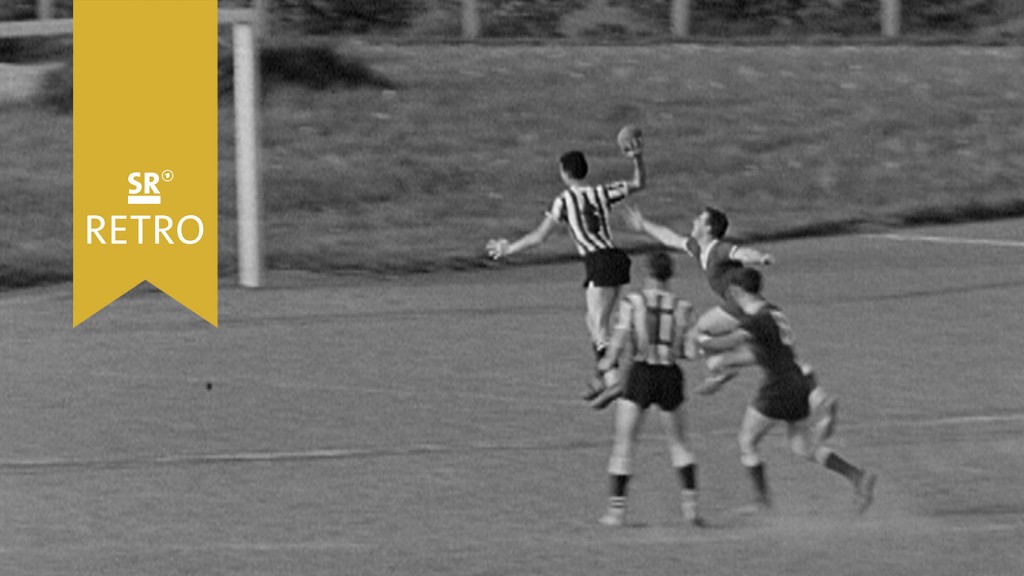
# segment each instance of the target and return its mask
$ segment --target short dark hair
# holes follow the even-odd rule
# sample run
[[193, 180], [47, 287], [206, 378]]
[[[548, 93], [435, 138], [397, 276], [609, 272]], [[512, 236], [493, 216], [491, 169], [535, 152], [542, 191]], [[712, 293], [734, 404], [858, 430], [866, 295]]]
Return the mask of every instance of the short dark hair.
[[708, 213], [708, 224], [709, 224], [712, 237], [717, 238], [723, 238], [729, 225], [729, 221], [725, 213], [712, 207], [705, 207], [704, 212]]
[[734, 285], [751, 294], [760, 294], [763, 283], [763, 276], [758, 270], [746, 267], [739, 267], [732, 270], [727, 274], [727, 278], [729, 285]]
[[662, 282], [666, 281], [673, 276], [673, 264], [670, 256], [664, 251], [657, 251], [648, 256], [648, 266], [652, 277]]
[[575, 179], [581, 179], [586, 177], [588, 173], [588, 165], [585, 157], [582, 152], [573, 150], [564, 154], [560, 158], [560, 165], [568, 175]]

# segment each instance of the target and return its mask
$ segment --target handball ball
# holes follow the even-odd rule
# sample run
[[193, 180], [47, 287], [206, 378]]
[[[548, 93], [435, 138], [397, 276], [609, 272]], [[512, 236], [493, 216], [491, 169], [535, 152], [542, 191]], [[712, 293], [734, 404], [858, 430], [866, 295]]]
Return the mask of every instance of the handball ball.
[[617, 142], [622, 152], [625, 153], [636, 151], [638, 152], [642, 150], [642, 140], [641, 142], [642, 133], [639, 127], [632, 125], [626, 125], [619, 130], [617, 137]]

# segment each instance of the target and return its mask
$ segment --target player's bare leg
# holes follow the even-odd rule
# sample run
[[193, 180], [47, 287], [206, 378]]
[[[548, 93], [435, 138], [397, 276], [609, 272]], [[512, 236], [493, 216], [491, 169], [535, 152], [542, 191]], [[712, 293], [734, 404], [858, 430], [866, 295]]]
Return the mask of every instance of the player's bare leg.
[[875, 483], [877, 478], [875, 474], [858, 467], [850, 463], [832, 449], [816, 442], [808, 418], [802, 421], [787, 423], [787, 433], [791, 449], [794, 453], [801, 457], [815, 462], [847, 479], [853, 487], [859, 513], [865, 512], [873, 501]]
[[632, 474], [632, 459], [642, 423], [643, 412], [635, 402], [620, 399], [615, 405], [615, 436], [608, 466], [609, 480], [609, 496], [607, 513], [599, 520], [601, 524], [608, 526], [621, 526], [625, 523], [626, 504], [628, 484]]
[[[620, 293], [620, 287], [601, 287], [590, 284], [585, 289], [587, 309], [586, 323], [595, 351], [596, 362], [601, 360], [610, 340], [610, 326], [612, 314]], [[606, 371], [597, 371], [588, 383], [584, 399], [593, 402], [597, 397], [608, 389], [615, 391], [619, 386], [619, 374], [616, 366]], [[600, 408], [606, 407], [608, 403], [601, 403]]]
[[771, 500], [763, 462], [760, 457], [758, 447], [761, 441], [774, 425], [776, 421], [765, 416], [753, 408], [748, 406], [741, 427], [738, 439], [741, 453], [741, 462], [746, 469], [751, 479], [754, 492], [754, 503], [744, 511], [756, 512], [770, 508]]
[[704, 522], [698, 512], [697, 501], [698, 492], [696, 459], [689, 447], [687, 428], [687, 419], [685, 409], [682, 405], [670, 412], [661, 411], [661, 418], [663, 427], [666, 432], [671, 463], [680, 478], [681, 488], [681, 509], [685, 520], [696, 527], [704, 526]]
[[[808, 399], [812, 416], [817, 416], [818, 419], [813, 428], [813, 435], [816, 444], [821, 444], [828, 440], [834, 433], [838, 417], [838, 400], [816, 384]], [[814, 379], [813, 372], [809, 366], [802, 366], [804, 373]]]

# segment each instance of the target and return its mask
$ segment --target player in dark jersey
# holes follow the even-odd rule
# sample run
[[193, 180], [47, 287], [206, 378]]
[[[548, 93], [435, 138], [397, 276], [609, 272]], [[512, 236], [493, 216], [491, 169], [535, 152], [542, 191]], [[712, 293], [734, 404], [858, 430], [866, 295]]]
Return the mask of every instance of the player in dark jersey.
[[[622, 286], [629, 284], [630, 260], [627, 254], [613, 244], [609, 224], [611, 206], [645, 187], [645, 175], [641, 141], [638, 136], [623, 153], [633, 161], [634, 170], [632, 180], [596, 185], [588, 184], [585, 180], [588, 173], [588, 164], [582, 152], [572, 151], [560, 156], [560, 175], [567, 188], [556, 197], [550, 209], [536, 229], [512, 242], [504, 238], [489, 240], [486, 249], [493, 260], [506, 257], [542, 243], [559, 223], [567, 225], [578, 252], [584, 261], [585, 271], [584, 287], [587, 308], [586, 323], [597, 361], [603, 356], [608, 345], [612, 312]], [[596, 373], [589, 385], [584, 399], [591, 400], [607, 388], [616, 384], [618, 377], [617, 371], [613, 369]]]
[[[713, 335], [723, 334], [735, 329], [743, 313], [728, 294], [726, 276], [729, 271], [751, 264], [770, 265], [775, 261], [771, 254], [723, 240], [728, 226], [728, 219], [724, 213], [707, 206], [692, 222], [692, 230], [690, 236], [681, 236], [668, 228], [645, 219], [637, 208], [627, 209], [627, 220], [631, 228], [646, 233], [668, 247], [683, 251], [697, 260], [705, 273], [709, 286], [723, 301], [722, 305], [711, 308], [701, 316], [688, 337], [688, 351], [695, 349], [698, 341]], [[736, 374], [735, 365], [742, 364], [743, 351], [726, 351], [706, 358], [706, 366], [709, 380], [728, 380]], [[740, 356], [734, 357], [732, 352], [737, 352]]]
[[[726, 274], [727, 292], [745, 314], [737, 329], [728, 334], [711, 338], [702, 344], [706, 349], [722, 351], [744, 343], [750, 354], [749, 361], [763, 369], [763, 380], [744, 417], [739, 437], [742, 462], [753, 480], [756, 507], [769, 507], [770, 500], [764, 468], [758, 452], [759, 443], [774, 425], [781, 422], [786, 424], [791, 449], [797, 455], [816, 462], [846, 478], [854, 488], [860, 512], [865, 511], [872, 502], [876, 475], [851, 464], [824, 444], [820, 434], [813, 433], [810, 423], [811, 397], [820, 392], [814, 377], [796, 359], [790, 325], [783, 313], [761, 296], [762, 278], [758, 271], [750, 268], [740, 268]], [[725, 381], [716, 381], [700, 386], [698, 393], [711, 394], [721, 388]]]
[[690, 303], [680, 299], [670, 291], [668, 283], [673, 274], [671, 258], [663, 251], [649, 256], [649, 274], [641, 291], [630, 293], [622, 301], [620, 312], [607, 355], [601, 360], [602, 368], [610, 368], [621, 352], [631, 352], [633, 363], [620, 398], [616, 403], [615, 438], [608, 466], [610, 489], [608, 512], [601, 520], [604, 525], [618, 526], [624, 523], [627, 486], [633, 471], [632, 460], [644, 413], [653, 404], [657, 404], [667, 437], [672, 467], [676, 470], [682, 487], [681, 506], [684, 518], [693, 525], [702, 525], [696, 506], [697, 485], [695, 456], [688, 446], [683, 373], [679, 367], [685, 335], [689, 327], [692, 308]]

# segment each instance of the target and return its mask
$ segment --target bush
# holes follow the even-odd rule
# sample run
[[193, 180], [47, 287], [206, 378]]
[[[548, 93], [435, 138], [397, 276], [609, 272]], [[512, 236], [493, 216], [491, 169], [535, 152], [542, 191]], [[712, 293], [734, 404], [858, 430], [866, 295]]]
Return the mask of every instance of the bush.
[[339, 32], [350, 33], [364, 33], [380, 31], [393, 31], [403, 28], [411, 23], [412, 19], [422, 7], [421, 2], [414, 0], [376, 0], [369, 2], [362, 0], [277, 0], [271, 4], [271, 14], [276, 21], [296, 27], [303, 31], [316, 34]]
[[24, 63], [50, 61], [70, 58], [72, 54], [72, 40], [70, 36], [44, 37], [0, 38], [0, 62], [11, 63]]
[[921, 30], [944, 30], [951, 31], [972, 29], [981, 19], [992, 14], [996, 7], [996, 0], [903, 0], [903, 12], [907, 28]]
[[[394, 83], [376, 72], [362, 61], [354, 58], [341, 56], [328, 46], [312, 45], [308, 46], [282, 46], [262, 48], [260, 54], [261, 89], [265, 95], [272, 86], [280, 84], [291, 84], [303, 86], [316, 90], [323, 90], [340, 83], [346, 87], [366, 86], [389, 89], [396, 88]], [[220, 55], [219, 68], [219, 93], [223, 95], [231, 92], [233, 88], [233, 59], [230, 51], [226, 50]]]
[[559, 35], [560, 18], [573, 11], [586, 7], [587, 0], [492, 0], [490, 9], [486, 10], [486, 3], [481, 2], [481, 19], [483, 23], [483, 35], [497, 37], [531, 36], [538, 37], [554, 37]]
[[[33, 19], [38, 17], [37, 10], [37, 0], [3, 0], [0, 4], [0, 21], [21, 20]], [[52, 16], [56, 18], [68, 18], [72, 17], [73, 9], [73, 0], [54, 0]]]

